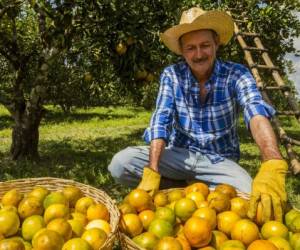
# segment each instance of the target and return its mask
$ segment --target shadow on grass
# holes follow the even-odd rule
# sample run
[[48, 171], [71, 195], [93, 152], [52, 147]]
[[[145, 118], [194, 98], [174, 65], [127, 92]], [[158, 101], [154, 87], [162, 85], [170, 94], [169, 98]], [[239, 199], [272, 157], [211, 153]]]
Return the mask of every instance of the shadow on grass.
[[114, 154], [128, 146], [138, 145], [142, 143], [141, 136], [144, 129], [138, 129], [129, 134], [114, 138], [104, 137], [100, 137], [93, 140], [74, 140], [52, 141], [40, 141], [40, 151], [41, 159], [38, 163], [26, 162], [14, 162], [10, 160], [4, 155], [0, 155], [0, 174], [2, 181], [10, 179], [49, 176], [70, 179], [104, 189], [108, 194], [117, 199], [124, 196], [128, 190], [120, 185], [116, 184], [109, 173], [107, 168]]
[[13, 118], [12, 120], [11, 116], [7, 115], [1, 115], [0, 118], [0, 130], [8, 128], [11, 128], [13, 123]]

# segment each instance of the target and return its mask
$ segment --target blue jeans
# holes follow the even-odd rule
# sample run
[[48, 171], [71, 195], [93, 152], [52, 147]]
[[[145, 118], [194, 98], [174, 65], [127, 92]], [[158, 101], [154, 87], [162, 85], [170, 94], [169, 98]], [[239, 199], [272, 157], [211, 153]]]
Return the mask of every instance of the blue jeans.
[[[185, 181], [198, 180], [206, 183], [212, 188], [221, 183], [227, 183], [233, 186], [239, 190], [246, 193], [250, 193], [252, 180], [249, 174], [240, 166], [234, 161], [227, 159], [221, 162], [214, 164], [213, 165], [206, 156], [198, 152], [192, 152], [187, 150], [187, 149], [175, 147], [166, 147], [161, 157], [159, 167], [159, 171], [162, 177], [163, 177], [177, 181]], [[149, 164], [149, 146], [137, 146], [135, 147], [129, 147], [115, 154], [108, 168], [113, 178], [119, 183], [132, 187], [136, 187], [140, 181], [143, 171], [145, 165]]]

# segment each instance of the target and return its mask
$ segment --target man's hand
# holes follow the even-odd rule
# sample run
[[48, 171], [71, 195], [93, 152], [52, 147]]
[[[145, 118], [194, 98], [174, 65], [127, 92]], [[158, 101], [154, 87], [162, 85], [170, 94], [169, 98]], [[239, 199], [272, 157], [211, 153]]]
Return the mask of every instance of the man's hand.
[[142, 179], [137, 188], [142, 189], [146, 191], [152, 196], [159, 190], [160, 181], [161, 177], [159, 173], [146, 166], [147, 167], [144, 167]]
[[283, 160], [268, 160], [262, 164], [258, 173], [254, 179], [252, 185], [252, 191], [250, 201], [250, 205], [248, 213], [248, 217], [251, 219], [254, 219], [256, 215], [258, 202], [261, 201], [263, 209], [262, 214], [262, 218], [263, 224], [271, 219], [272, 214], [274, 214], [275, 220], [282, 222], [282, 218], [284, 214], [285, 204], [286, 206], [287, 196], [285, 190], [285, 177], [288, 167], [287, 163]]

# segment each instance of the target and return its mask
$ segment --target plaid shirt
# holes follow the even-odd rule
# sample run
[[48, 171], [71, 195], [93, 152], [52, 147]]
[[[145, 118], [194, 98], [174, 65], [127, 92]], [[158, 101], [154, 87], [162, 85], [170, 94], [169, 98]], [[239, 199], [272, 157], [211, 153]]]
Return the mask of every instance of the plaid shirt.
[[240, 155], [238, 135], [237, 134], [238, 112], [240, 106], [243, 110], [244, 118], [247, 128], [252, 117], [259, 114], [269, 118], [275, 114], [275, 110], [271, 106], [264, 102], [256, 86], [256, 82], [250, 72], [245, 66], [231, 62], [224, 62], [216, 59], [213, 72], [209, 80], [204, 84], [207, 91], [206, 100], [202, 104], [200, 100], [200, 88], [198, 82], [185, 62], [180, 62], [165, 68], [160, 79], [160, 87], [157, 99], [156, 108], [151, 118], [150, 127], [145, 130], [144, 137], [145, 141], [149, 143], [151, 140], [160, 138], [163, 139], [171, 146], [186, 148], [194, 152], [200, 152], [206, 155], [210, 159], [212, 163], [216, 163], [228, 158], [238, 160]]

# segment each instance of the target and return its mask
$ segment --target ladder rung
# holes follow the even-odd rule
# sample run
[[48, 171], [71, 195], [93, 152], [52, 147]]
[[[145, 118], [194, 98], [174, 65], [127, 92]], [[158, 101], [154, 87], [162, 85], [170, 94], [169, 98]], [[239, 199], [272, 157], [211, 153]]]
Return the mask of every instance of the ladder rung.
[[300, 115], [300, 111], [276, 111], [276, 114], [281, 115], [294, 115], [292, 116], [296, 115], [296, 116]]
[[243, 47], [244, 50], [253, 51], [268, 52], [268, 49], [264, 49], [255, 47], [251, 47], [249, 46], [247, 47]]
[[242, 20], [234, 19], [234, 22], [241, 23], [247, 23], [249, 21], [247, 20]]
[[285, 85], [286, 86], [267, 86], [259, 87], [259, 90], [281, 90], [285, 91], [288, 90], [288, 92], [291, 88], [290, 87]]
[[238, 32], [237, 31], [236, 36], [238, 35], [245, 36], [258, 37], [261, 35], [259, 33], [245, 32], [240, 32], [242, 31]]
[[258, 68], [272, 70], [279, 70], [279, 68], [274, 66], [275, 67], [268, 66], [266, 65], [252, 64], [248, 66], [252, 69], [253, 68]]

